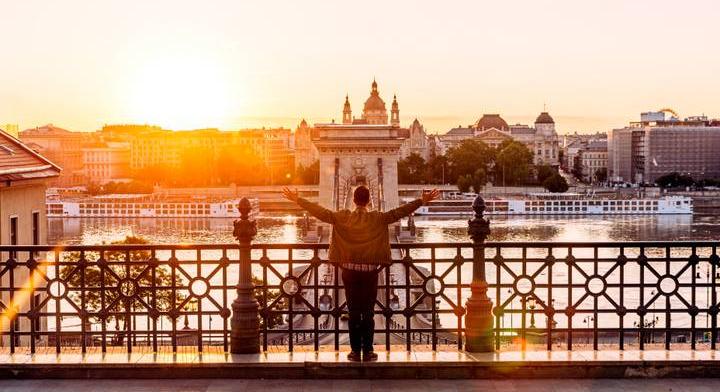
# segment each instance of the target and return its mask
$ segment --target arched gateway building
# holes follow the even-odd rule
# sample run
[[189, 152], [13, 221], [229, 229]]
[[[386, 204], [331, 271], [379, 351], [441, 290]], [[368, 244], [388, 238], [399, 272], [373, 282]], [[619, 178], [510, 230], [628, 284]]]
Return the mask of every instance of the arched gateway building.
[[379, 94], [377, 83], [373, 81], [370, 94], [364, 105], [361, 118], [353, 118], [350, 102], [347, 96], [344, 104], [342, 125], [336, 122], [315, 124], [312, 130], [311, 140], [318, 152], [320, 171], [319, 194], [319, 204], [327, 208], [336, 209], [350, 208], [352, 201], [352, 193], [358, 185], [367, 185], [371, 192], [371, 207], [378, 210], [388, 210], [399, 206], [397, 183], [397, 163], [401, 146], [406, 136], [407, 131], [400, 128], [398, 102], [393, 99], [389, 121], [385, 103]]

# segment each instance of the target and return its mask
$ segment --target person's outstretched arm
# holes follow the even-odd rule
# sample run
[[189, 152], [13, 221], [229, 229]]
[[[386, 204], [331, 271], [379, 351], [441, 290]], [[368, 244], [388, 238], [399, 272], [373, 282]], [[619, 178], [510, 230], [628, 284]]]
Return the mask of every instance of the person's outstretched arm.
[[307, 211], [313, 216], [321, 221], [332, 224], [336, 223], [335, 222], [335, 217], [333, 212], [327, 209], [326, 209], [315, 203], [309, 202], [309, 201], [299, 197], [297, 190], [291, 191], [288, 187], [284, 187], [282, 191], [283, 197], [298, 204], [302, 208]]
[[409, 215], [421, 206], [428, 203], [433, 200], [437, 199], [439, 196], [439, 192], [436, 188], [429, 192], [423, 192], [422, 197], [404, 205], [384, 213], [383, 214], [383, 219], [386, 224], [393, 223]]

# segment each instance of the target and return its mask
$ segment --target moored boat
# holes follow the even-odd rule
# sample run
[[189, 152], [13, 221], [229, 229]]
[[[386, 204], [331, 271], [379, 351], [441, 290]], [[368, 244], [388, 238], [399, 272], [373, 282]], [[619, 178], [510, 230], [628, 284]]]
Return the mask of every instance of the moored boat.
[[[240, 199], [209, 199], [205, 198], [189, 199], [168, 198], [162, 199], [145, 195], [105, 195], [99, 196], [61, 200], [60, 198], [48, 196], [46, 201], [47, 217], [71, 217], [75, 218], [88, 217], [126, 217], [149, 218], [237, 218], [241, 216], [238, 207]], [[250, 199], [251, 205], [250, 217], [254, 217], [259, 211], [259, 204], [257, 199]]]
[[[493, 198], [485, 199], [486, 208], [484, 214], [491, 215], [627, 215], [636, 214], [640, 215], [669, 214], [693, 214], [693, 203], [691, 197], [679, 196], [667, 196], [656, 198], [618, 199], [590, 198], [586, 196], [575, 194], [533, 194], [526, 198], [509, 198], [505, 199]], [[416, 211], [416, 215], [473, 215], [472, 200], [463, 200], [447, 199], [435, 201], [426, 206], [422, 206]]]

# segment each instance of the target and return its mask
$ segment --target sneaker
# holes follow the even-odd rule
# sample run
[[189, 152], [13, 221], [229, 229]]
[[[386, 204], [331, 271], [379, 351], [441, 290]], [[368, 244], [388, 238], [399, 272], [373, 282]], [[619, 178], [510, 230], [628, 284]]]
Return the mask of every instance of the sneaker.
[[361, 361], [361, 354], [358, 352], [352, 351], [347, 355], [347, 359], [350, 361], [357, 362]]
[[374, 362], [378, 360], [378, 356], [375, 352], [371, 351], [369, 351], [363, 353], [363, 361], [370, 362]]

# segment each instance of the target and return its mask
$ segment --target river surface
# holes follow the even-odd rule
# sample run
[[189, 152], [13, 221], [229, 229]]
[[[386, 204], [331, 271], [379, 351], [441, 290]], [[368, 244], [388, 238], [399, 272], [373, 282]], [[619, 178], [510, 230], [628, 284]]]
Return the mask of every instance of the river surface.
[[[548, 241], [552, 242], [716, 240], [720, 237], [720, 217], [694, 215], [657, 215], [653, 216], [563, 216], [541, 217], [491, 217], [491, 234], [488, 241]], [[50, 218], [48, 242], [52, 244], [77, 244], [94, 245], [119, 241], [130, 235], [141, 237], [152, 243], [164, 244], [191, 243], [233, 243], [233, 219], [116, 218]], [[417, 217], [417, 242], [468, 242], [467, 217]], [[257, 216], [258, 231], [255, 243], [296, 243], [300, 241], [302, 217], [290, 214]], [[665, 302], [662, 296], [648, 302], [656, 293], [654, 284], [660, 278], [651, 276], [642, 301], [638, 288], [607, 288], [607, 297], [601, 296], [597, 305], [600, 309], [615, 309], [609, 298], [617, 298], [621, 290], [625, 293], [624, 306], [635, 309], [642, 302], [660, 317], [654, 321], [663, 325], [666, 321], [661, 309]], [[589, 312], [573, 316], [576, 328], [582, 319], [585, 328], [591, 320], [592, 297], [588, 297], [581, 303], [576, 302], [585, 290], [581, 289], [569, 299], [565, 289], [557, 289], [552, 295], [553, 305], [560, 310], [571, 304]], [[609, 249], [607, 254], [598, 256], [607, 258], [594, 273], [592, 263], [578, 263], [572, 274], [574, 282], [582, 282], [586, 279], [579, 269], [586, 271], [587, 275], [603, 274], [615, 265], [613, 261], [618, 256], [617, 249]], [[489, 294], [494, 302], [505, 302], [505, 308], [518, 310], [522, 305], [521, 298], [512, 294], [510, 289], [498, 293], [493, 289]], [[697, 297], [696, 305], [705, 310], [710, 300], [708, 288], [684, 288], [677, 292], [687, 298]], [[690, 283], [693, 271], [677, 272], [686, 262], [679, 263], [666, 272], [664, 263], [651, 261], [662, 274], [677, 273], [680, 283]], [[548, 270], [539, 263], [527, 262], [528, 274], [536, 270], [535, 284], [548, 283]], [[558, 262], [551, 273], [554, 284], [568, 282], [568, 266]], [[601, 314], [596, 322], [602, 327], [618, 328], [618, 317], [613, 314]], [[451, 302], [462, 304], [470, 291], [463, 288], [462, 294], [454, 289], [444, 290]], [[637, 263], [629, 263], [625, 268], [625, 282], [636, 281], [640, 274]], [[673, 327], [688, 327], [692, 320], [686, 313], [671, 317]], [[506, 314], [500, 322], [505, 326], [520, 325], [524, 316]], [[268, 283], [277, 285], [282, 276], [289, 273], [286, 264], [277, 266], [278, 276], [268, 278]], [[443, 327], [457, 327], [457, 319], [450, 314], [442, 314], [440, 318]], [[505, 263], [519, 277], [524, 269], [517, 254], [513, 263]], [[472, 263], [462, 265], [462, 281], [466, 283], [472, 275]], [[455, 248], [437, 250], [437, 258], [451, 258], [455, 256]], [[700, 282], [706, 281], [707, 261], [702, 261], [698, 270]], [[684, 307], [679, 297], [670, 295], [667, 303], [674, 308]], [[536, 288], [535, 294], [549, 303], [550, 293], [547, 289]], [[417, 260], [428, 257], [428, 250], [415, 250], [411, 254]], [[568, 326], [569, 318], [559, 314], [556, 318], [559, 328]], [[618, 282], [618, 269], [608, 272], [607, 283]], [[455, 272], [445, 275], [444, 284], [458, 283]], [[489, 280], [495, 280], [496, 268], [489, 262], [487, 272]], [[699, 326], [710, 323], [705, 314], [699, 314], [696, 320]], [[535, 257], [529, 251], [528, 256], [544, 260], [546, 250], [540, 249]], [[502, 283], [513, 283], [513, 277], [503, 272]], [[566, 256], [567, 250], [558, 249], [554, 255], [560, 259]], [[203, 317], [202, 323], [206, 329], [212, 322], [211, 317]], [[207, 298], [202, 300], [205, 310], [214, 307]], [[221, 253], [215, 253], [206, 255], [212, 260], [220, 259]], [[683, 260], [690, 256], [687, 249], [683, 254], [673, 254]], [[440, 309], [450, 309], [450, 305], [444, 301], [439, 304]], [[277, 251], [279, 260], [287, 256], [286, 251]], [[437, 268], [453, 268], [447, 263], [438, 263]], [[470, 259], [469, 249], [463, 249], [463, 257]], [[582, 256], [577, 249], [575, 256], [593, 258], [592, 253]], [[190, 318], [190, 327], [197, 326], [198, 320]], [[229, 271], [230, 276], [236, 276], [237, 272], [234, 266]], [[538, 325], [544, 323], [546, 318], [538, 316]], [[489, 249], [487, 257], [493, 257], [494, 249]], [[169, 255], [157, 253], [161, 260]], [[637, 257], [627, 252], [628, 258]], [[260, 273], [254, 266], [254, 275]], [[217, 276], [209, 278], [215, 283]]]
[[[656, 215], [652, 216], [607, 216], [491, 217], [491, 234], [488, 241], [636, 241], [687, 240], [711, 240], [720, 238], [720, 216], [678, 215]], [[139, 236], [153, 243], [167, 244], [176, 243], [231, 243], [235, 241], [232, 235], [232, 219], [130, 218], [49, 218], [48, 240], [49, 244], [78, 244], [93, 245], [122, 240], [129, 235]], [[461, 242], [470, 241], [467, 232], [467, 217], [417, 217], [418, 242]], [[302, 219], [296, 215], [261, 215], [257, 218], [258, 232], [254, 242], [263, 243], [294, 243], [299, 241]]]

